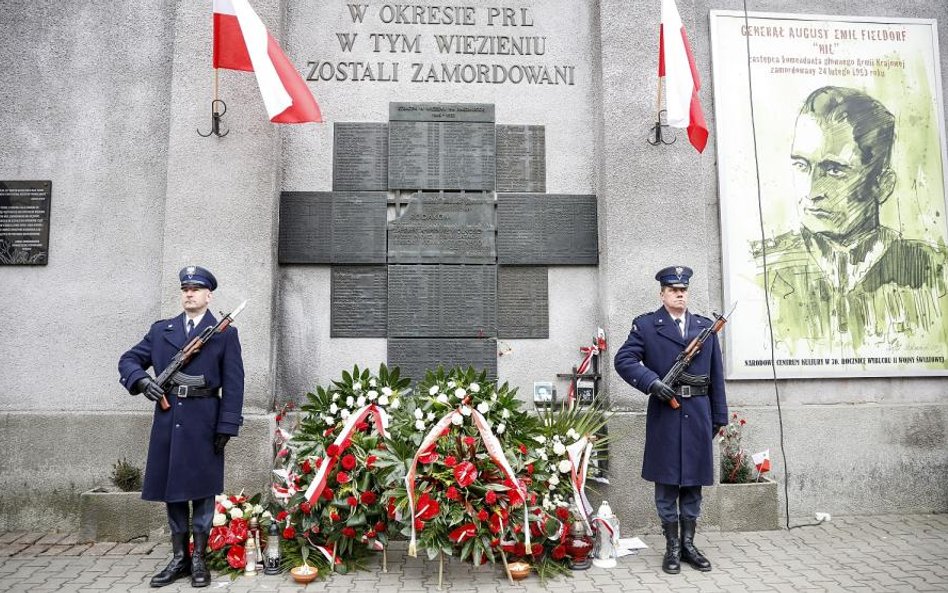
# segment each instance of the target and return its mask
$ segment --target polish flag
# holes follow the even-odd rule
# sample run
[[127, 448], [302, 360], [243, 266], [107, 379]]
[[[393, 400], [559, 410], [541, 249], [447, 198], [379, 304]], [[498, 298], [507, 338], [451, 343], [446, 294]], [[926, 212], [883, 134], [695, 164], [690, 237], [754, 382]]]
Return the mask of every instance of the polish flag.
[[246, 0], [213, 0], [214, 34], [213, 67], [254, 72], [270, 122], [277, 123], [322, 122], [320, 109], [307, 85]]
[[678, 128], [686, 128], [689, 140], [699, 153], [704, 151], [709, 133], [698, 95], [701, 85], [689, 41], [674, 0], [662, 0], [662, 11], [660, 31], [659, 77], [665, 77], [666, 101], [666, 113], [668, 125]]
[[769, 471], [771, 469], [770, 454], [770, 449], [752, 455], [753, 462], [759, 474]]

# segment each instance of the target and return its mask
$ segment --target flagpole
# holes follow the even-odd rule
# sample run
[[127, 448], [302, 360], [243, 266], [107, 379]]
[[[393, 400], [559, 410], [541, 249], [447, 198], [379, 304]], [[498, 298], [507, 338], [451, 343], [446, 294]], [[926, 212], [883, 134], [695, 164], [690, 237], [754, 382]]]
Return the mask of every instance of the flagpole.
[[216, 102], [219, 98], [219, 68], [214, 68], [214, 99]]
[[663, 96], [663, 85], [664, 77], [660, 75], [658, 80], [657, 103], [657, 110], [656, 121], [660, 123], [660, 115]]

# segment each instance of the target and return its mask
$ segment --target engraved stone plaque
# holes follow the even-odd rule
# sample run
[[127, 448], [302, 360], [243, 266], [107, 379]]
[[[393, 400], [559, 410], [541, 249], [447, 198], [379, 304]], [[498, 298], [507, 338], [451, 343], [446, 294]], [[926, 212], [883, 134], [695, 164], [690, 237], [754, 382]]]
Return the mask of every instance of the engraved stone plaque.
[[386, 337], [387, 289], [387, 266], [333, 266], [331, 272], [331, 337]]
[[393, 121], [389, 125], [389, 189], [493, 190], [495, 182], [495, 127], [494, 123], [457, 122]]
[[439, 339], [425, 338], [389, 338], [388, 343], [387, 363], [389, 367], [398, 366], [402, 376], [410, 377], [414, 383], [421, 381], [426, 370], [434, 370], [440, 365], [448, 369], [458, 366], [467, 367], [472, 366], [479, 371], [487, 370], [489, 380], [496, 380], [497, 372], [497, 339], [457, 339], [443, 338]]
[[389, 265], [388, 270], [388, 337], [492, 337], [497, 335], [496, 308], [496, 265]]
[[0, 265], [48, 265], [51, 195], [51, 180], [43, 181], [0, 181]]
[[536, 194], [498, 194], [497, 207], [497, 244], [498, 260], [499, 264], [538, 265], [598, 265], [597, 197], [592, 195]]
[[496, 131], [496, 192], [527, 192], [546, 193], [545, 135], [545, 126], [525, 125], [518, 126], [510, 125], [498, 125]]
[[549, 332], [548, 309], [549, 311], [547, 268], [535, 266], [500, 266], [498, 270], [498, 335], [502, 338], [549, 338]]
[[471, 263], [492, 264], [496, 262], [494, 211], [494, 199], [487, 194], [427, 193], [422, 192], [412, 198], [401, 216], [388, 224], [388, 263]]
[[388, 178], [388, 125], [384, 123], [361, 123], [342, 122], [334, 124], [333, 165], [333, 191], [383, 191], [387, 190]]
[[278, 250], [280, 263], [348, 264], [359, 263], [371, 263], [384, 264], [386, 260], [386, 213], [387, 205], [385, 192], [284, 192], [281, 194]]
[[431, 103], [391, 102], [389, 117], [390, 121], [425, 121], [474, 122], [491, 123], [495, 122], [495, 106], [491, 104], [443, 103]]

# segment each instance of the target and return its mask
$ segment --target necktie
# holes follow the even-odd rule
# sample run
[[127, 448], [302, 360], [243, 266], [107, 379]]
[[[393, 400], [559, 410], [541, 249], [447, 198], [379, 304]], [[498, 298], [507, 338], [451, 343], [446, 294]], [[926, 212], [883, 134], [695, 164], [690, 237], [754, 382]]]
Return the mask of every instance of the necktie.
[[684, 335], [683, 322], [681, 318], [676, 318], [676, 323], [678, 326], [679, 331], [682, 337], [684, 337]]
[[194, 328], [194, 323], [193, 319], [189, 319], [188, 322], [187, 327], [187, 331], [186, 335], [189, 337], [192, 332]]

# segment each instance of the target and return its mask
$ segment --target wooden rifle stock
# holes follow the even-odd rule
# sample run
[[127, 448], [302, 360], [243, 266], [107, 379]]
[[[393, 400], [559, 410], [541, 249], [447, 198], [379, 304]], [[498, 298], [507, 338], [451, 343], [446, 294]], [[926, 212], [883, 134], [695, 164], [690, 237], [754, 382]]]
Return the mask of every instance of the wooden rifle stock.
[[[715, 315], [715, 321], [710, 327], [703, 330], [690, 342], [678, 357], [675, 363], [663, 379], [664, 383], [673, 388], [674, 384], [689, 365], [693, 359], [697, 356], [704, 342], [712, 335], [716, 334], [723, 328], [727, 321], [727, 316]], [[681, 406], [676, 397], [672, 397], [669, 401], [669, 406], [675, 410], [679, 409]]]

